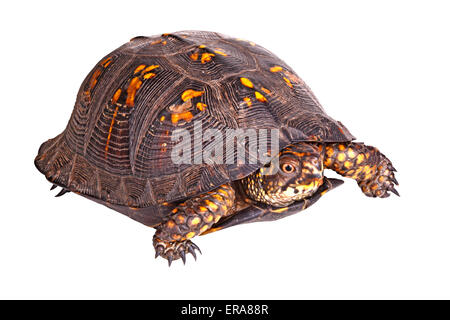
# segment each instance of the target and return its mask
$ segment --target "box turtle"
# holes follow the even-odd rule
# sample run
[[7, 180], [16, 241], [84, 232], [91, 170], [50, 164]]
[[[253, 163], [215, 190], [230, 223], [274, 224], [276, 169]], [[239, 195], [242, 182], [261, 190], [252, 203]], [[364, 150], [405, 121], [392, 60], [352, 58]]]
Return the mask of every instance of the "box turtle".
[[[330, 169], [345, 177], [355, 179], [365, 196], [383, 198], [396, 193], [394, 169], [389, 159], [376, 148], [357, 142], [344, 125], [328, 116], [310, 89], [289, 66], [270, 52], [252, 42], [211, 32], [184, 31], [157, 36], [134, 38], [99, 61], [81, 85], [70, 120], [62, 133], [42, 144], [35, 160], [36, 167], [53, 185], [62, 187], [57, 197], [71, 191], [109, 207], [157, 230], [152, 241], [157, 255], [171, 261], [178, 259], [186, 260], [186, 254], [191, 253], [195, 258], [198, 247], [190, 240], [194, 237], [243, 223], [276, 220], [306, 209], [328, 191], [340, 185], [343, 181], [324, 177], [324, 169]], [[260, 135], [257, 142], [267, 142], [265, 161], [236, 161], [238, 152], [232, 150], [225, 161], [218, 156], [223, 149], [223, 142], [211, 136], [194, 145], [189, 144], [192, 140], [174, 139], [180, 132], [192, 134], [195, 139], [210, 130], [228, 137], [230, 132], [235, 133], [232, 141], [244, 148], [245, 156], [249, 155], [251, 134], [241, 137], [245, 129], [276, 132], [276, 138]], [[191, 162], [174, 161], [174, 150], [181, 146]]]

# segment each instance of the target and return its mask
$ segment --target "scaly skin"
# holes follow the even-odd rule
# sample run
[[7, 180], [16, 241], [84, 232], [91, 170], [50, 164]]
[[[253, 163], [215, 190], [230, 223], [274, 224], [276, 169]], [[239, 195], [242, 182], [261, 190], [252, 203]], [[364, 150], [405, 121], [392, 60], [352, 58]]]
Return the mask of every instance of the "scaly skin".
[[362, 143], [355, 143], [339, 143], [326, 145], [324, 163], [325, 168], [331, 169], [343, 176], [356, 180], [362, 191], [367, 196], [384, 198], [390, 196], [389, 192], [399, 195], [393, 184], [399, 185], [394, 175], [395, 169], [389, 159], [382, 154], [377, 148], [371, 146], [367, 146]]
[[[330, 144], [306, 143], [302, 142], [288, 147], [282, 150], [279, 155], [279, 169], [275, 174], [263, 175], [264, 171], [273, 170], [272, 166], [262, 168], [240, 181], [236, 190], [229, 184], [223, 185], [216, 189], [178, 204], [172, 211], [165, 222], [158, 226], [153, 239], [156, 255], [167, 259], [170, 265], [172, 261], [180, 258], [185, 262], [187, 253], [191, 253], [196, 258], [195, 250], [200, 250], [190, 239], [196, 236], [241, 223], [275, 220], [305, 209], [316, 201], [326, 192], [341, 184], [341, 180], [323, 178], [323, 168], [332, 169], [343, 176], [355, 179], [365, 195], [372, 197], [388, 197], [390, 192], [399, 195], [394, 186], [397, 182], [394, 175], [395, 170], [390, 161], [376, 148], [359, 143], [334, 143]], [[226, 219], [220, 219], [234, 213], [236, 204], [236, 192], [247, 201], [254, 204]], [[292, 170], [287, 170], [286, 165], [290, 165]]]
[[170, 265], [172, 261], [180, 258], [185, 262], [186, 253], [191, 253], [196, 259], [195, 249], [200, 250], [190, 239], [205, 232], [222, 217], [234, 212], [235, 196], [235, 191], [230, 185], [226, 184], [214, 190], [185, 201], [174, 208], [166, 221], [158, 227], [153, 239], [153, 243], [156, 253], [156, 257], [161, 256], [167, 259]]

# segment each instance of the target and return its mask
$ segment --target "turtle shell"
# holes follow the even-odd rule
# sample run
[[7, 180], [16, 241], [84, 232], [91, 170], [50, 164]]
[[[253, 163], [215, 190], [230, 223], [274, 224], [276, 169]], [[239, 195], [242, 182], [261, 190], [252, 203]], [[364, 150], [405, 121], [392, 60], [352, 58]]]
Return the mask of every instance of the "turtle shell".
[[[65, 130], [55, 138], [43, 143], [35, 160], [36, 167], [53, 183], [109, 206], [147, 225], [157, 225], [167, 212], [167, 204], [201, 194], [225, 183], [243, 178], [258, 169], [262, 164], [176, 164], [171, 161], [171, 153], [175, 143], [171, 138], [173, 131], [181, 128], [193, 134], [196, 121], [201, 121], [203, 129], [213, 128], [224, 132], [228, 129], [280, 129], [279, 148], [300, 141], [344, 142], [355, 139], [344, 126], [327, 115], [310, 89], [289, 66], [270, 52], [252, 42], [211, 32], [184, 31], [159, 36], [134, 38], [102, 59], [89, 74], [81, 85], [70, 120]], [[211, 140], [208, 147], [214, 147], [215, 140]]]

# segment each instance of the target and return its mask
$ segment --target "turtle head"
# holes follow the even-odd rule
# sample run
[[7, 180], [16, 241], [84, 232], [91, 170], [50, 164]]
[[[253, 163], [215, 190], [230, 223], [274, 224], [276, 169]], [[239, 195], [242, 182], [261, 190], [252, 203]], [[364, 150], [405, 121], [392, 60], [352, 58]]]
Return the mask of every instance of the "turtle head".
[[245, 192], [251, 198], [256, 201], [279, 207], [287, 206], [294, 202], [310, 196], [314, 194], [323, 182], [323, 153], [321, 145], [310, 143], [298, 143], [285, 148], [281, 151], [276, 159], [243, 180]]

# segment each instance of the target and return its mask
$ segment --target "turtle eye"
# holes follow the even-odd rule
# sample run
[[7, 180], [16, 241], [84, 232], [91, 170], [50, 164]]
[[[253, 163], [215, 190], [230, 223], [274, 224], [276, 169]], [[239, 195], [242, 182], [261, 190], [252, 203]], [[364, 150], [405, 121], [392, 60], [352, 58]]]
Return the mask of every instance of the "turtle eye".
[[295, 167], [293, 165], [286, 163], [284, 164], [282, 164], [281, 167], [282, 171], [286, 173], [293, 173], [295, 171]]

